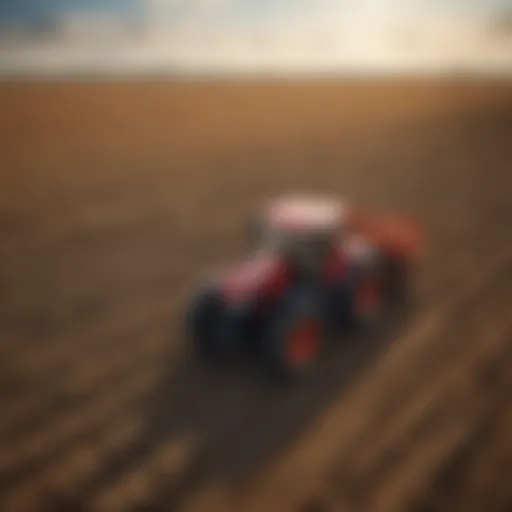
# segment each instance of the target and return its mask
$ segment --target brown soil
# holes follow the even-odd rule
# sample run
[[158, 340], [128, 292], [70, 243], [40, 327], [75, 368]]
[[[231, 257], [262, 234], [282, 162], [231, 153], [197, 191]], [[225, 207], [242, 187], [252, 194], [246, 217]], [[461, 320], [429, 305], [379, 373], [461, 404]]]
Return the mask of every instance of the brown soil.
[[[16, 83], [0, 85], [0, 395], [0, 510], [17, 512], [47, 510], [165, 510], [285, 512], [330, 511], [512, 511], [512, 179], [512, 89], [509, 84], [377, 83], [286, 84], [142, 83]], [[273, 388], [251, 362], [242, 361], [215, 371], [204, 368], [185, 350], [180, 323], [188, 295], [206, 270], [237, 258], [244, 250], [243, 221], [253, 206], [269, 195], [292, 188], [339, 193], [370, 209], [411, 212], [429, 231], [430, 245], [417, 277], [418, 305], [408, 318], [394, 321], [377, 337], [347, 340], [329, 348], [309, 379], [290, 388]]]

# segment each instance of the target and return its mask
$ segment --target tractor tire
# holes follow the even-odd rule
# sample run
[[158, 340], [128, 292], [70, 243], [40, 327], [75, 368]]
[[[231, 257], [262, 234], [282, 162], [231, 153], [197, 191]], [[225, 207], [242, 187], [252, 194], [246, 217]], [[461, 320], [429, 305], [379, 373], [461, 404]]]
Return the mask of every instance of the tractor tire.
[[302, 376], [308, 372], [320, 354], [323, 345], [324, 331], [324, 325], [319, 309], [319, 298], [309, 290], [296, 290], [291, 292], [278, 306], [270, 319], [264, 342], [264, 353], [271, 375], [281, 381], [288, 381]]
[[223, 306], [219, 297], [215, 290], [202, 290], [190, 302], [186, 321], [187, 337], [191, 342], [194, 349], [201, 359], [210, 362], [219, 361], [226, 353], [226, 349], [222, 334], [223, 312]]

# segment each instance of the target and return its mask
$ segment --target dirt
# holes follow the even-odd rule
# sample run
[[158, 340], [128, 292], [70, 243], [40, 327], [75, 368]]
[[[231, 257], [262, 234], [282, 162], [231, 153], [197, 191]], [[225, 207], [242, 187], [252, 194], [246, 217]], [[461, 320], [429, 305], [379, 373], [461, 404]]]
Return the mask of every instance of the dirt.
[[[0, 418], [0, 509], [15, 512], [82, 510], [271, 511], [412, 511], [512, 511], [512, 383], [509, 366], [512, 362], [512, 89], [509, 83], [460, 83], [390, 80], [328, 83], [194, 83], [165, 81], [114, 83], [3, 83], [0, 87]], [[269, 383], [255, 361], [237, 360], [216, 369], [204, 368], [188, 350], [182, 334], [182, 315], [192, 290], [208, 271], [238, 259], [247, 247], [243, 224], [249, 213], [264, 198], [291, 189], [336, 193], [377, 213], [404, 212], [419, 219], [428, 234], [429, 247], [416, 273], [417, 300], [414, 310], [390, 319], [379, 333], [340, 340], [328, 348], [307, 380], [285, 388]]]

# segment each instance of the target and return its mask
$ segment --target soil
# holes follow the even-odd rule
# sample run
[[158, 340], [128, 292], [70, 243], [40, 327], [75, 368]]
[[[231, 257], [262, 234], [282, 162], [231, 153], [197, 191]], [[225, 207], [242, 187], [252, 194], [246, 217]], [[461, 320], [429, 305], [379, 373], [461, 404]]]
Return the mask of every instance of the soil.
[[[232, 511], [279, 512], [426, 511], [503, 512], [512, 510], [512, 163], [512, 88], [509, 83], [386, 80], [319, 83], [65, 82], [3, 83], [0, 87], [0, 486], [1, 511]], [[428, 246], [416, 274], [417, 301], [413, 310], [388, 322], [378, 334], [347, 338], [329, 347], [305, 381], [283, 388], [271, 384], [252, 361], [235, 361], [218, 368], [205, 368], [187, 348], [182, 331], [182, 314], [193, 289], [209, 271], [242, 257], [246, 249], [245, 220], [261, 200], [289, 189], [336, 193], [375, 213], [401, 212], [419, 219], [428, 234]]]

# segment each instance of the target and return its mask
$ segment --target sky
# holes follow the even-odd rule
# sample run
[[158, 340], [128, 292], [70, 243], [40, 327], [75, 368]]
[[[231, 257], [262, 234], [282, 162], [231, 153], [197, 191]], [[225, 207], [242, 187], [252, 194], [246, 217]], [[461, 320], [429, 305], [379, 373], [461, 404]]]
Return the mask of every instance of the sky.
[[460, 72], [512, 74], [512, 0], [0, 0], [0, 74], [97, 72], [102, 73], [183, 73], [234, 74], [260, 73], [415, 72], [451, 73]]

